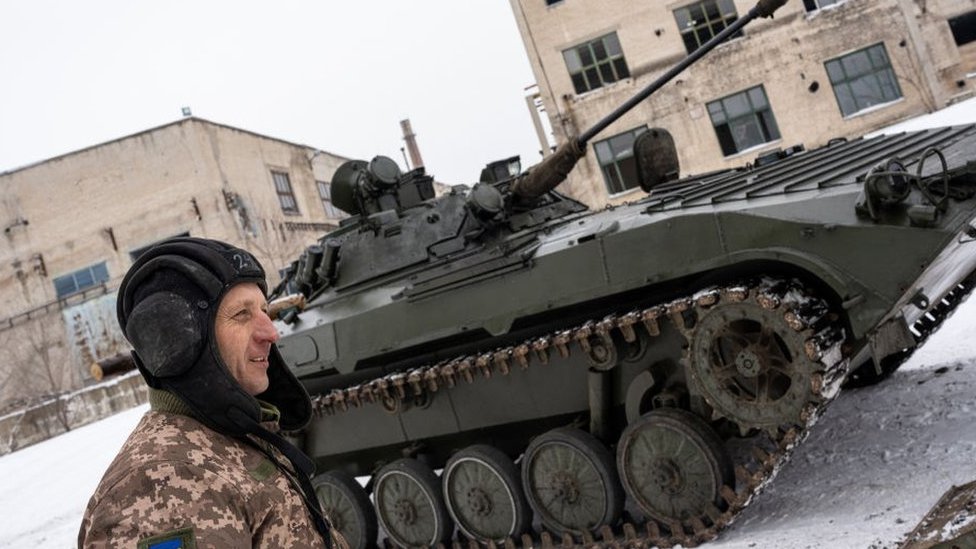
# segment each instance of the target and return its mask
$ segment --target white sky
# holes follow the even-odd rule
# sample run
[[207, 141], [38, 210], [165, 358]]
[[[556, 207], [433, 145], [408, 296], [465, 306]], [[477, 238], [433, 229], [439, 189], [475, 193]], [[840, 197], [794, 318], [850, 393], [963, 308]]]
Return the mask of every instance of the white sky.
[[524, 167], [539, 161], [539, 147], [524, 99], [526, 87], [535, 82], [507, 0], [389, 0], [256, 2], [252, 0], [161, 1], [89, 0], [78, 2], [46, 0], [0, 1], [0, 172], [180, 119], [182, 106], [190, 106], [195, 116], [356, 158], [385, 154], [402, 164], [400, 120], [410, 117], [428, 172], [447, 183], [474, 183], [486, 162], [521, 153]]

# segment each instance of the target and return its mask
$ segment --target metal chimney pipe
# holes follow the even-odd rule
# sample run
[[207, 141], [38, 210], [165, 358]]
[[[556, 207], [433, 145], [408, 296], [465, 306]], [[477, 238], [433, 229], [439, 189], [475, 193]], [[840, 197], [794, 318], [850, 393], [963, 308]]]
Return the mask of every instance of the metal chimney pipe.
[[413, 131], [409, 119], [403, 119], [400, 122], [404, 140], [408, 150], [413, 168], [418, 168], [424, 166], [416, 141], [416, 136]]

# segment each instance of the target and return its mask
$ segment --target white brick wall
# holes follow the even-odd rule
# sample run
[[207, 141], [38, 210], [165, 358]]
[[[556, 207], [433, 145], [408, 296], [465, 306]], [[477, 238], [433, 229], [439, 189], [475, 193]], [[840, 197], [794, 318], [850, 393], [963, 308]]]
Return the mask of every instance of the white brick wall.
[[[286, 222], [336, 225], [338, 220], [327, 218], [314, 181], [328, 181], [345, 158], [312, 148], [193, 118], [189, 118], [12, 171], [0, 174], [0, 225], [10, 228], [0, 240], [0, 298], [6, 305], [0, 313], [0, 337], [4, 329], [3, 320], [55, 300], [54, 278], [105, 260], [112, 291], [131, 264], [130, 252], [170, 236], [183, 233], [223, 240], [253, 251], [264, 264], [273, 285], [277, 280], [277, 271], [296, 258], [302, 249], [324, 233], [317, 230], [292, 230], [285, 227]], [[298, 216], [283, 215], [270, 173], [272, 169], [288, 172], [300, 212]], [[0, 367], [0, 408], [12, 398], [33, 396], [2, 382], [6, 373]], [[61, 315], [40, 316], [58, 325], [52, 345], [69, 345]], [[80, 353], [70, 352], [65, 371], [87, 371], [89, 364], [78, 364]], [[229, 210], [225, 193], [238, 195], [243, 208]], [[11, 333], [3, 337], [19, 341], [25, 337]], [[245, 230], [241, 219], [246, 217], [252, 230]], [[26, 219], [28, 224], [14, 224], [17, 219]], [[41, 258], [46, 273], [40, 272]]]
[[[812, 149], [835, 137], [852, 137], [943, 105], [952, 96], [961, 92], [955, 81], [976, 70], [976, 47], [956, 48], [945, 18], [976, 9], [976, 0], [944, 0], [921, 3], [908, 0], [849, 0], [843, 4], [808, 14], [800, 1], [788, 2], [773, 18], [756, 21], [745, 28], [744, 36], [721, 46], [594, 139], [598, 141], [643, 125], [664, 127], [674, 134], [684, 175], [743, 165], [768, 150], [800, 144]], [[693, 2], [689, 0], [632, 3], [628, 0], [566, 0], [548, 7], [543, 0], [510, 0], [538, 83], [541, 96], [559, 142], [563, 142], [569, 133], [580, 133], [652, 81], [686, 54], [673, 10]], [[841, 114], [823, 63], [828, 59], [880, 42], [884, 43], [899, 81], [904, 100], [874, 111], [845, 118]], [[782, 139], [746, 154], [724, 158], [705, 106], [711, 101], [763, 83], [773, 109]], [[611, 32], [617, 32], [632, 77], [578, 96], [574, 91], [562, 53], [565, 49]], [[640, 190], [610, 200], [592, 147], [562, 190], [595, 207], [642, 197]], [[738, 15], [743, 16], [756, 2], [752, 0], [735, 0]], [[816, 92], [809, 91], [816, 81]]]

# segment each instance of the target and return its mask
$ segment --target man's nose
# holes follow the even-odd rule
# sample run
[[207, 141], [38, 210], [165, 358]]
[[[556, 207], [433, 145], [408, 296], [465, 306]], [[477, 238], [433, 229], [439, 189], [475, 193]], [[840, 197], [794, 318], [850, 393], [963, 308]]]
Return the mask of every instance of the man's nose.
[[279, 338], [278, 332], [270, 318], [265, 313], [258, 316], [259, 319], [257, 328], [255, 332], [255, 336], [258, 340], [263, 342], [267, 341], [274, 344]]

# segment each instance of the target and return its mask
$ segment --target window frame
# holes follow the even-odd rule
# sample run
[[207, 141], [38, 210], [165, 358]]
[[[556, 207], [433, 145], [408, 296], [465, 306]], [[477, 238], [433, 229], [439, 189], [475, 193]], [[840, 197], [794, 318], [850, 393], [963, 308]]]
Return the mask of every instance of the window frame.
[[[90, 288], [97, 287], [109, 281], [110, 277], [107, 267], [107, 261], [100, 261], [53, 278], [52, 282], [54, 286], [57, 300], [63, 299], [84, 291]], [[67, 290], [64, 283], [69, 278], [73, 289]], [[79, 281], [79, 275], [86, 275], [90, 281], [83, 278]], [[82, 284], [83, 281], [88, 283]]]
[[[781, 137], [769, 97], [762, 83], [719, 98], [706, 103], [706, 110], [708, 114], [724, 157], [729, 157], [778, 141]], [[736, 127], [748, 129], [749, 122], [753, 122], [760, 133], [763, 141], [750, 144], [741, 142], [737, 137]], [[741, 97], [745, 99], [749, 109], [740, 113], [730, 114], [730, 104], [737, 100]], [[722, 120], [716, 120], [716, 106], [721, 107]], [[758, 106], [755, 91], [760, 92], [763, 104]]]
[[[282, 211], [285, 215], [300, 215], [300, 211], [295, 193], [288, 172], [274, 169], [271, 169], [272, 180]], [[283, 186], [278, 183], [284, 182]], [[291, 204], [289, 207], [288, 200]]]
[[[594, 154], [603, 177], [606, 191], [610, 197], [621, 195], [640, 188], [639, 182], [636, 178], [636, 160], [633, 154], [633, 143], [639, 135], [649, 130], [648, 125], [642, 125], [593, 143]], [[613, 154], [612, 140], [629, 137], [630, 145], [626, 147], [617, 155]], [[629, 185], [626, 177], [625, 168], [620, 165], [629, 160], [635, 163], [633, 167], [635, 180]], [[604, 147], [611, 154], [611, 158], [601, 158]], [[614, 187], [620, 187], [617, 191]]]
[[[577, 44], [562, 51], [563, 58], [574, 90], [577, 95], [581, 95], [625, 79], [632, 76], [616, 30], [596, 38]], [[588, 63], [585, 61], [587, 57], [592, 61]], [[598, 52], [603, 52], [602, 57]]]
[[319, 195], [326, 217], [333, 219], [338, 219], [344, 217], [345, 215], [342, 211], [333, 204], [331, 197], [331, 182], [316, 180], [316, 185]]
[[[900, 100], [904, 97], [896, 74], [886, 47], [882, 41], [824, 61], [824, 69], [826, 73], [839, 109], [844, 118], [855, 116], [866, 110]], [[876, 85], [876, 89], [882, 100], [872, 103], [868, 102], [862, 105], [863, 97], [855, 92], [855, 83], [862, 86], [869, 81]], [[859, 55], [865, 56], [871, 67], [870, 71], [857, 74], [852, 76], [848, 74], [848, 67], [843, 60], [851, 60]], [[876, 58], [871, 51], [880, 51], [885, 61], [885, 66], [876, 66]], [[886, 75], [889, 81], [887, 86], [893, 89], [893, 95], [887, 95], [886, 88], [886, 84], [879, 75]], [[839, 68], [845, 77], [841, 80], [835, 80], [836, 71], [832, 71], [831, 66]], [[845, 111], [845, 103], [847, 99], [853, 101], [855, 109], [849, 112]], [[846, 90], [841, 93], [839, 89]]]
[[[827, 8], [845, 3], [848, 0], [803, 0], [806, 13], [812, 13]], [[824, 1], [829, 2], [825, 5], [821, 5]]]
[[[733, 0], [697, 0], [674, 9], [672, 13], [681, 38], [688, 53], [692, 53], [709, 40], [724, 30], [738, 19], [738, 14]], [[693, 11], [697, 9], [705, 18], [701, 24], [693, 16]], [[714, 6], [718, 16], [717, 18], [709, 18], [708, 6]], [[740, 30], [730, 37], [732, 39], [742, 37], [744, 33]], [[698, 32], [706, 29], [709, 35], [706, 39]], [[693, 48], [689, 37], [693, 37], [695, 44]]]
[[[955, 46], [960, 47], [967, 46], [976, 42], [976, 32], [971, 25], [959, 24], [971, 22], [976, 26], [976, 10], [961, 13], [953, 17], [947, 18], [947, 22], [954, 40]], [[968, 34], [963, 32], [968, 30]]]

